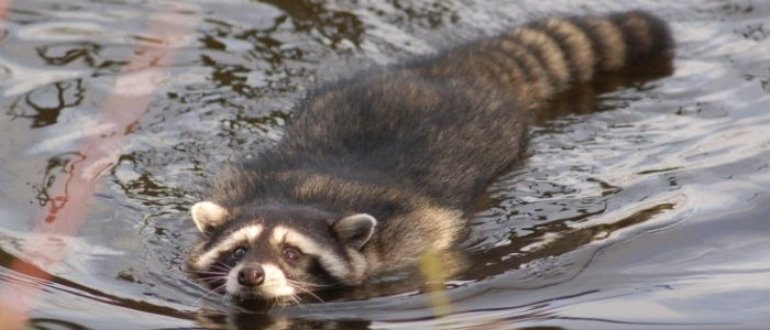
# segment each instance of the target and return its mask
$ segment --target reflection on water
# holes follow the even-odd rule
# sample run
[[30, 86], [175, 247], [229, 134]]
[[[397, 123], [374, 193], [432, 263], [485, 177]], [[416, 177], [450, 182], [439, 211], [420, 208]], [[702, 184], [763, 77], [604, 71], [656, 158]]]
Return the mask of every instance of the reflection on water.
[[56, 82], [51, 85], [47, 85], [26, 94], [11, 104], [7, 111], [7, 115], [12, 119], [19, 119], [24, 118], [30, 120], [32, 129], [56, 124], [61, 111], [66, 109], [80, 106], [83, 100], [84, 89], [81, 78], [73, 81], [62, 81]]
[[[120, 328], [331, 328], [338, 329], [439, 327], [444, 328], [761, 328], [765, 325], [769, 286], [767, 204], [770, 181], [770, 114], [770, 64], [767, 26], [770, 4], [759, 0], [684, 1], [674, 4], [643, 0], [619, 3], [604, 0], [506, 1], [196, 1], [175, 13], [184, 19], [173, 24], [196, 24], [191, 38], [169, 42], [178, 49], [167, 73], [151, 70], [152, 60], [130, 71], [131, 79], [151, 78], [158, 88], [147, 90], [124, 80], [117, 90], [137, 98], [152, 91], [155, 96], [140, 122], [130, 125], [128, 139], [91, 206], [87, 221], [67, 244], [65, 258], [54, 268], [36, 270], [53, 278], [45, 283], [11, 269], [14, 259], [33, 260], [19, 248], [45, 209], [57, 202], [53, 188], [68, 176], [79, 159], [78, 146], [83, 139], [99, 137], [92, 124], [137, 45], [162, 48], [162, 38], [148, 32], [149, 15], [167, 9], [167, 2], [72, 0], [65, 4], [49, 0], [14, 1], [0, 31], [0, 135], [0, 283], [17, 282], [43, 290], [31, 314], [33, 328], [87, 329]], [[585, 13], [633, 8], [649, 9], [671, 20], [678, 44], [675, 62], [648, 63], [562, 94], [536, 121], [526, 163], [494, 181], [472, 221], [472, 232], [464, 244], [472, 267], [444, 283], [451, 314], [436, 320], [422, 277], [405, 275], [336, 294], [333, 301], [272, 310], [228, 302], [190, 282], [183, 269], [183, 253], [195, 234], [186, 213], [202, 184], [223, 162], [269, 146], [281, 137], [281, 128], [291, 114], [293, 102], [312, 84], [349, 75], [351, 71], [428, 52], [551, 13]]]

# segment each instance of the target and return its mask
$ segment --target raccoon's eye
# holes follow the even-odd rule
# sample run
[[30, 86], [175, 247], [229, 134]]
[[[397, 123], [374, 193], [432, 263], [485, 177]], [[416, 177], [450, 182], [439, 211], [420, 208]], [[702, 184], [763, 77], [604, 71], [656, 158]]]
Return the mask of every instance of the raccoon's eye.
[[246, 248], [242, 247], [238, 247], [231, 253], [230, 258], [231, 260], [236, 261], [242, 259], [245, 255], [247, 251]]
[[291, 263], [295, 262], [300, 259], [301, 253], [298, 249], [297, 249], [293, 247], [285, 247], [283, 251], [283, 256], [286, 261]]

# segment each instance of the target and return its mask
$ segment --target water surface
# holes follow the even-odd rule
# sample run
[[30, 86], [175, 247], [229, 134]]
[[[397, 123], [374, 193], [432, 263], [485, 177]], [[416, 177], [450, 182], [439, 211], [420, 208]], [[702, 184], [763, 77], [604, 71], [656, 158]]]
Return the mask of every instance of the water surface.
[[[612, 1], [600, 0], [568, 1], [244, 1], [169, 1], [13, 0], [0, 31], [0, 282], [21, 282], [41, 290], [37, 299], [18, 302], [32, 307], [32, 324], [39, 329], [313, 328], [366, 329], [519, 329], [532, 327], [574, 329], [687, 329], [762, 328], [770, 319], [770, 221], [770, 39], [770, 2], [759, 0]], [[364, 288], [362, 300], [316, 303], [264, 313], [249, 311], [208, 296], [184, 274], [184, 252], [196, 233], [186, 213], [205, 182], [223, 162], [269, 146], [281, 136], [281, 127], [292, 112], [292, 103], [309, 87], [373, 65], [385, 65], [496, 32], [534, 18], [557, 13], [592, 13], [635, 8], [648, 9], [671, 21], [677, 43], [672, 75], [650, 75], [646, 67], [579, 88], [556, 101], [534, 128], [526, 162], [495, 181], [472, 222], [473, 231], [464, 245], [471, 253], [474, 267], [446, 283], [450, 314], [439, 319], [427, 295], [412, 288]], [[62, 238], [63, 260], [43, 270], [54, 277], [51, 282], [40, 282], [11, 268], [15, 258], [33, 262], [38, 258], [22, 246], [39, 236], [33, 230], [57, 199], [52, 189], [73, 171], [83, 142], [103, 139], [93, 122], [114, 94], [133, 99], [153, 95], [146, 111], [128, 129], [115, 164], [104, 176], [84, 222], [72, 238]], [[137, 66], [127, 76], [156, 82], [150, 91], [130, 81], [114, 82], [139, 47], [174, 47], [170, 67]], [[171, 45], [158, 44], [150, 23], [164, 12], [163, 21], [187, 31]]]

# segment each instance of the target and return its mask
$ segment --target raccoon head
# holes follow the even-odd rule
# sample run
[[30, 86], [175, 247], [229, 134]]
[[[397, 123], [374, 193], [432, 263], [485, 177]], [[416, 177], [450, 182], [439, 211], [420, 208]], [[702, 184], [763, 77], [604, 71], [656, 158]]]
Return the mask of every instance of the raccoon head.
[[213, 291], [240, 298], [274, 299], [293, 298], [305, 293], [312, 295], [316, 291], [338, 284], [349, 285], [359, 284], [363, 281], [367, 265], [361, 250], [373, 235], [377, 222], [371, 215], [361, 213], [344, 216], [304, 206], [282, 206], [240, 208], [236, 210], [227, 209], [212, 202], [204, 201], [196, 204], [191, 209], [192, 217], [197, 227], [204, 234], [204, 239], [190, 253], [187, 260], [190, 271]]

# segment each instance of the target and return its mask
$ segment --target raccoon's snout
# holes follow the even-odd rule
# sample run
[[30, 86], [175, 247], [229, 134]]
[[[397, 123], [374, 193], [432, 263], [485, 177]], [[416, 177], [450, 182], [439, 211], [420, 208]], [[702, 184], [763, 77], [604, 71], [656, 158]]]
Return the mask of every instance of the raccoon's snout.
[[245, 267], [239, 271], [238, 276], [238, 283], [243, 286], [254, 287], [262, 285], [265, 279], [265, 273], [262, 267], [258, 265], [254, 266]]

